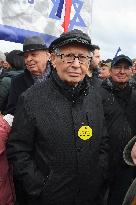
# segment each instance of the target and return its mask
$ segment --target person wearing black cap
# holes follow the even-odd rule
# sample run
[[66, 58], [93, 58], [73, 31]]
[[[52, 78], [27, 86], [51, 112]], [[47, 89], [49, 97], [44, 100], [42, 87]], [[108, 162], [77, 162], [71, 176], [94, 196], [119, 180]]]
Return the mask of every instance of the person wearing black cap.
[[50, 74], [50, 70], [51, 72], [49, 61], [50, 55], [48, 51], [47, 47], [44, 41], [41, 37], [37, 36], [33, 36], [25, 39], [23, 45], [23, 51], [19, 52], [18, 55], [20, 55], [24, 56], [25, 64], [26, 68], [23, 73], [19, 75], [11, 81], [11, 86], [8, 99], [8, 103], [6, 111], [6, 113], [14, 115], [15, 109], [16, 111], [16, 106], [18, 99], [18, 98], [21, 94], [23, 92], [35, 83], [39, 82], [43, 80], [47, 79]]
[[12, 162], [15, 175], [21, 182], [25, 190], [27, 200], [29, 205], [91, 205], [100, 205], [99, 196], [102, 184], [107, 172], [108, 160], [108, 137], [104, 121], [104, 117], [101, 98], [89, 84], [86, 74], [91, 60], [91, 40], [88, 35], [79, 30], [73, 30], [63, 34], [51, 43], [49, 49], [51, 53], [51, 60], [53, 68], [50, 78], [46, 81], [35, 85], [29, 89], [20, 97], [17, 108], [12, 131], [7, 146], [8, 159]]
[[[123, 160], [123, 150], [128, 141], [136, 134], [136, 128], [135, 124], [136, 114], [136, 93], [135, 89], [130, 86], [129, 81], [130, 77], [131, 79], [132, 71], [131, 69], [132, 65], [132, 60], [128, 56], [120, 55], [112, 59], [110, 73], [111, 73], [111, 77], [107, 79], [102, 82], [102, 87], [110, 93], [112, 99], [120, 113], [120, 119], [122, 116], [122, 120], [119, 119], [112, 121], [107, 122], [107, 127], [111, 126], [110, 130], [108, 129], [110, 137], [110, 147], [111, 145], [110, 152], [110, 176], [108, 184], [109, 188], [109, 193], [107, 201], [107, 205], [120, 205], [123, 203], [123, 199], [127, 190], [134, 178], [134, 169], [126, 165]], [[109, 102], [104, 108], [104, 112], [108, 109], [108, 114], [111, 106]]]

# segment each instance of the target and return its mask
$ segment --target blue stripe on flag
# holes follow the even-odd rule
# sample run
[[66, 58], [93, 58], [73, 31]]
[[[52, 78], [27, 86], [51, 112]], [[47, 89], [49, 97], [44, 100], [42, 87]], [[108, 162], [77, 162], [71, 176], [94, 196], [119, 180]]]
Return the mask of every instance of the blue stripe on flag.
[[40, 37], [44, 38], [45, 41], [48, 47], [50, 44], [56, 37], [51, 35], [46, 34], [32, 31], [23, 29], [21, 29], [14, 27], [9, 26], [0, 24], [0, 40], [2, 40], [14, 42], [19, 43], [23, 43], [25, 38], [28, 37], [36, 35], [37, 36], [42, 36]]
[[62, 10], [63, 10], [64, 0], [60, 0], [60, 1], [57, 11], [56, 16], [60, 18], [61, 18]]

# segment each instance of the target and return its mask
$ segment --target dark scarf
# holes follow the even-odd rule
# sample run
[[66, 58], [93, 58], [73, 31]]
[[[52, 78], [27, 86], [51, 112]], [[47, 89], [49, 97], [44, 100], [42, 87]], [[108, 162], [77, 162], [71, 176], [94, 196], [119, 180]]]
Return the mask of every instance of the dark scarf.
[[47, 80], [51, 73], [51, 66], [49, 61], [47, 64], [47, 66], [44, 72], [40, 75], [36, 76], [37, 75], [32, 75], [33, 81], [34, 79], [34, 84], [37, 83], [41, 82], [45, 80]]
[[79, 82], [79, 84], [75, 87], [74, 87], [70, 85], [66, 82], [61, 80], [58, 75], [55, 69], [54, 71], [53, 69], [51, 77], [53, 81], [53, 82], [55, 85], [64, 96], [68, 98], [67, 99], [73, 102], [74, 103], [79, 97], [84, 95], [84, 96], [88, 95], [89, 86], [89, 82], [87, 77], [86, 75], [84, 79], [82, 80], [84, 81]]

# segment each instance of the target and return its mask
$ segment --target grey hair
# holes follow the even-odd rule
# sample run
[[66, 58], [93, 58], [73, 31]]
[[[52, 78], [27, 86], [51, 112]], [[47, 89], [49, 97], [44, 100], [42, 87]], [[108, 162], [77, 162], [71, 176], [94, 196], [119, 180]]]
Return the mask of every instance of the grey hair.
[[53, 52], [56, 54], [60, 54], [60, 49], [59, 48], [55, 48]]

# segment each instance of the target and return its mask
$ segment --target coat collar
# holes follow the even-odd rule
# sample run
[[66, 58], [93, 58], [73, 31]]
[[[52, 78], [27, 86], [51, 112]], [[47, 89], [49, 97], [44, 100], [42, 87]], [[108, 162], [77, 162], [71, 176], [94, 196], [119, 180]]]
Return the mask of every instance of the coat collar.
[[55, 69], [54, 71], [53, 69], [52, 73], [51, 78], [53, 82], [62, 94], [70, 100], [70, 101], [74, 102], [78, 101], [77, 100], [80, 96], [84, 96], [88, 95], [89, 86], [89, 82], [87, 77], [85, 77], [83, 81], [82, 81], [75, 87], [69, 85], [65, 82], [60, 79]]
[[129, 100], [132, 92], [132, 88], [128, 82], [124, 88], [120, 88], [112, 79], [113, 78], [109, 78], [107, 79], [102, 82], [102, 87], [109, 91], [110, 92], [123, 101], [127, 103], [128, 103]]

